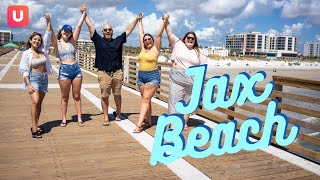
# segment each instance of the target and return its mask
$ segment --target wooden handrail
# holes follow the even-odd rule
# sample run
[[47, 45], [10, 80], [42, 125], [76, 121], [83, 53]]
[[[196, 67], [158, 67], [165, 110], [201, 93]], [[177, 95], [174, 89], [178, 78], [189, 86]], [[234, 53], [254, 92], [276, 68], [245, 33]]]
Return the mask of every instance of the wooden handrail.
[[[210, 111], [199, 109], [197, 113], [219, 123], [232, 120], [233, 118], [245, 120], [252, 117], [256, 114], [260, 116], [266, 116], [266, 108], [271, 99], [278, 99], [279, 103], [278, 108], [278, 113], [283, 110], [310, 116], [316, 118], [320, 118], [320, 114], [319, 110], [311, 109], [307, 107], [300, 107], [295, 104], [289, 104], [285, 101], [286, 99], [299, 102], [303, 102], [316, 105], [320, 105], [320, 97], [312, 97], [305, 94], [297, 94], [290, 92], [284, 92], [283, 89], [287, 86], [300, 88], [309, 90], [320, 91], [320, 81], [280, 76], [273, 76], [273, 80], [276, 84], [276, 88], [269, 97], [268, 99], [260, 104], [265, 109], [259, 109], [259, 106], [251, 106], [247, 104], [242, 106], [234, 105], [227, 109], [217, 108], [216, 110]], [[172, 63], [166, 62], [157, 62], [161, 73], [161, 84], [159, 89], [154, 96], [166, 102], [168, 99], [169, 73]], [[128, 57], [123, 60], [126, 71], [128, 72], [127, 82], [123, 82], [123, 85], [138, 90], [136, 83], [139, 62], [137, 58]], [[320, 160], [320, 153], [310, 149], [307, 149], [301, 145], [294, 143], [284, 148], [290, 149], [289, 150], [303, 155], [318, 161]], [[288, 117], [289, 123], [295, 124], [299, 124], [304, 128], [318, 132], [320, 129], [319, 125], [310, 123], [293, 117]], [[299, 133], [298, 139], [302, 140], [314, 145], [320, 146], [320, 138], [311, 136], [303, 133]], [[87, 62], [82, 64], [90, 64], [90, 66], [86, 65], [86, 68], [93, 67], [94, 59], [90, 53], [80, 53], [78, 57], [83, 61]], [[226, 95], [230, 96], [233, 84], [229, 83], [229, 91]], [[256, 88], [257, 93], [262, 93], [264, 89], [260, 88]], [[260, 138], [263, 132], [254, 135], [255, 137]], [[238, 109], [244, 110], [250, 113], [235, 111]], [[220, 116], [215, 112], [223, 113], [225, 117]], [[239, 121], [238, 126], [238, 131], [241, 124]], [[273, 143], [276, 143], [273, 136]], [[291, 130], [287, 130], [287, 135]]]
[[320, 91], [320, 81], [314, 80], [310, 80], [298, 78], [287, 77], [283, 76], [273, 76], [273, 80], [275, 83], [284, 85], [294, 87], [308, 89], [313, 90]]

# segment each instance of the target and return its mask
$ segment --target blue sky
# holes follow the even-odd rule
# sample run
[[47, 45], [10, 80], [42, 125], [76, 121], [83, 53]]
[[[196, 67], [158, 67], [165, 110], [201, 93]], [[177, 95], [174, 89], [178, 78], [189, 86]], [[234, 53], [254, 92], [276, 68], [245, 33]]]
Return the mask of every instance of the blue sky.
[[[121, 34], [136, 16], [138, 12], [143, 12], [145, 16], [143, 22], [145, 32], [155, 35], [160, 23], [162, 14], [166, 13], [170, 15], [170, 23], [173, 27], [173, 31], [178, 37], [182, 37], [187, 31], [195, 31], [202, 46], [223, 46], [225, 42], [225, 35], [232, 33], [240, 33], [253, 31], [264, 33], [272, 33], [280, 35], [291, 35], [297, 37], [298, 41], [297, 45], [300, 52], [304, 42], [316, 41], [320, 41], [320, 6], [319, 0], [206, 0], [202, 1], [188, 0], [107, 0], [102, 1], [98, 0], [91, 0], [86, 3], [89, 17], [93, 20], [94, 25], [99, 33], [101, 32], [101, 26], [105, 23], [109, 23], [113, 25], [115, 35]], [[65, 0], [28, 0], [11, 0], [3, 2], [0, 8], [1, 17], [6, 17], [6, 10], [9, 5], [28, 5], [30, 12], [30, 19], [29, 26], [24, 28], [11, 28], [7, 26], [6, 18], [0, 18], [0, 29], [9, 29], [13, 31], [14, 35], [14, 40], [26, 40], [28, 35], [35, 31], [43, 32], [45, 28], [45, 21], [43, 14], [48, 12], [52, 15], [52, 19], [55, 33], [64, 24], [69, 24], [74, 27], [77, 23], [80, 17], [79, 6], [85, 1]], [[127, 45], [138, 46], [137, 27], [127, 40]], [[89, 34], [85, 22], [82, 28], [80, 39], [89, 39]], [[163, 47], [168, 47], [166, 35], [164, 32], [163, 39]]]

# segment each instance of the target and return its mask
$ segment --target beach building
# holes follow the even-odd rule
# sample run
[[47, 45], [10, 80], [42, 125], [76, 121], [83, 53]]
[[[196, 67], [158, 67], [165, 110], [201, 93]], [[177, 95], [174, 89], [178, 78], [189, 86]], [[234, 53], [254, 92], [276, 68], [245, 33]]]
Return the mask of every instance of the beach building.
[[224, 47], [216, 46], [210, 46], [206, 48], [203, 48], [203, 51], [210, 56], [228, 57], [229, 51], [229, 50]]
[[79, 39], [76, 44], [76, 48], [78, 49], [82, 49], [86, 48], [87, 49], [94, 48], [94, 45], [92, 41], [90, 40], [83, 39]]
[[304, 42], [304, 47], [303, 56], [315, 56], [320, 57], [320, 42], [306, 42], [305, 44]]
[[10, 30], [0, 30], [0, 46], [1, 46], [8, 43], [13, 40], [13, 38], [12, 31]]
[[279, 36], [274, 34], [265, 34], [258, 32], [251, 32], [247, 33], [233, 34], [226, 36], [226, 48], [231, 51], [236, 52], [240, 54], [247, 55], [259, 56], [276, 57], [289, 58], [293, 58], [297, 57], [298, 53], [295, 49], [296, 47], [296, 38], [292, 36], [288, 36], [284, 35]]

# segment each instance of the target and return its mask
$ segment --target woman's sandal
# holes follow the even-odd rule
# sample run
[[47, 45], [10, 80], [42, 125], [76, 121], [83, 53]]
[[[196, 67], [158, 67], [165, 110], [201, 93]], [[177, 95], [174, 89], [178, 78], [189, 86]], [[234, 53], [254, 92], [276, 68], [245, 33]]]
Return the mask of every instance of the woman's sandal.
[[142, 125], [143, 130], [144, 129], [147, 129], [151, 127], [151, 123], [150, 125], [149, 123], [144, 121]]
[[44, 129], [40, 128], [41, 127], [37, 126], [37, 130], [40, 134], [45, 133]]
[[134, 133], [141, 133], [143, 130], [142, 126], [136, 126], [136, 127], [133, 132]]
[[83, 121], [79, 122], [78, 123], [79, 127], [84, 127], [85, 125]]
[[35, 138], [42, 138], [42, 137], [39, 132], [38, 130], [35, 132], [32, 131], [32, 127], [31, 129], [32, 137]]
[[102, 124], [102, 126], [109, 126], [110, 125], [109, 121], [104, 121]]
[[62, 122], [60, 125], [60, 127], [66, 127], [67, 123], [66, 122]]

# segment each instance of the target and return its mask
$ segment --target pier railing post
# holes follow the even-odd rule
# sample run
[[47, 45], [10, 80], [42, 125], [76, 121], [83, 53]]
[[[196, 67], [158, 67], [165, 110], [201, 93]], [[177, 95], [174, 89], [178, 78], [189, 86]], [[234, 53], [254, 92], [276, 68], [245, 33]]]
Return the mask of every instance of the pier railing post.
[[[283, 91], [283, 85], [279, 84], [276, 83], [275, 85], [275, 89], [278, 93], [278, 91]], [[276, 134], [276, 132], [278, 124], [277, 123], [274, 125], [273, 132], [273, 136], [277, 135]], [[278, 101], [278, 103], [281, 103], [282, 102], [282, 98], [277, 95], [276, 98]], [[278, 106], [277, 111], [277, 113], [281, 113], [281, 110]]]
[[[161, 82], [159, 86], [159, 87], [156, 92], [156, 93], [160, 95], [161, 91], [160, 92], [161, 86]], [[161, 66], [159, 64], [158, 69], [160, 73], [161, 71]], [[160, 77], [161, 79], [161, 76]]]
[[129, 83], [129, 57], [125, 57], [124, 59], [123, 68], [124, 79], [122, 80], [126, 83]]
[[[277, 84], [275, 84], [275, 90], [277, 91], [281, 91], [282, 93], [283, 89], [283, 85]], [[276, 96], [276, 98], [280, 104], [282, 102], [282, 98], [278, 96]], [[279, 107], [277, 110], [277, 113], [281, 113], [281, 109]]]
[[[228, 91], [230, 95], [228, 97], [229, 99], [232, 92], [232, 87], [229, 86], [228, 89]], [[229, 109], [228, 110], [235, 112], [233, 111], [235, 111], [235, 107], [231, 106], [227, 108]], [[230, 120], [234, 120], [234, 116], [228, 115], [227, 118], [228, 119]]]

